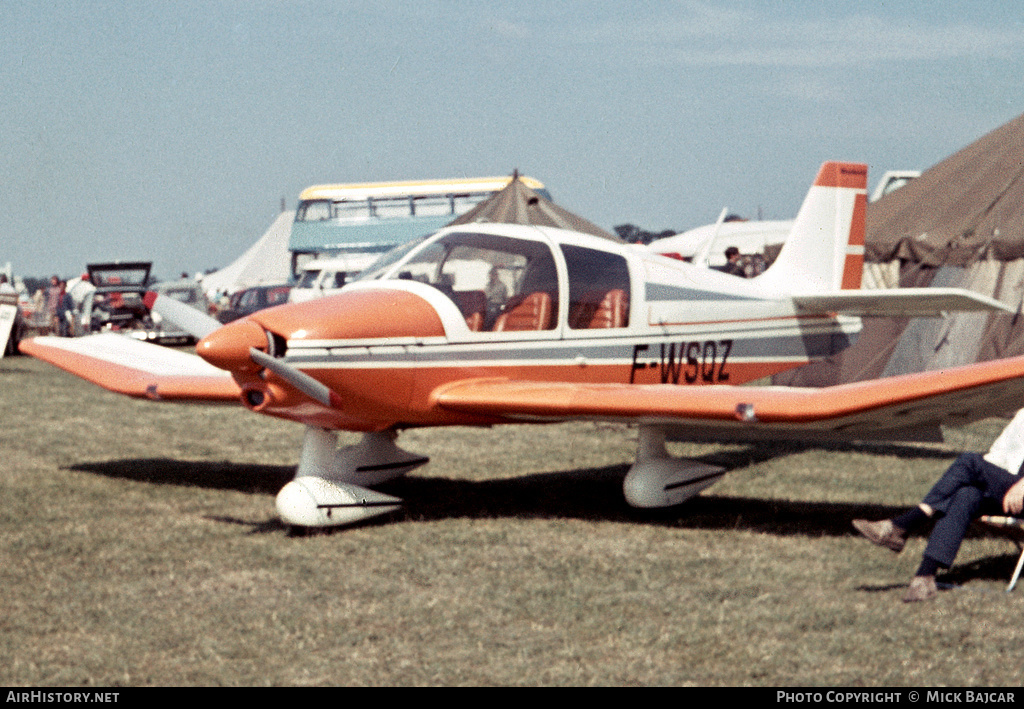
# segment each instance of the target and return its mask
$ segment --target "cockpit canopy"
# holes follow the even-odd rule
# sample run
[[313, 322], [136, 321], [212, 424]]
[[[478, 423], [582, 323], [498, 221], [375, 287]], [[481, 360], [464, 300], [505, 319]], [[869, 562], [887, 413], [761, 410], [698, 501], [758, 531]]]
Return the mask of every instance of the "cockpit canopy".
[[[448, 296], [458, 307], [472, 332], [555, 330], [563, 316], [569, 329], [618, 328], [627, 327], [630, 296], [630, 277], [626, 259], [622, 254], [589, 247], [560, 243], [556, 254], [548, 242], [489, 233], [454, 231], [409, 245], [387, 254], [359, 279], [407, 279], [429, 284]], [[560, 306], [564, 301], [567, 306], [563, 315]], [[565, 278], [558, 276], [564, 268]]]

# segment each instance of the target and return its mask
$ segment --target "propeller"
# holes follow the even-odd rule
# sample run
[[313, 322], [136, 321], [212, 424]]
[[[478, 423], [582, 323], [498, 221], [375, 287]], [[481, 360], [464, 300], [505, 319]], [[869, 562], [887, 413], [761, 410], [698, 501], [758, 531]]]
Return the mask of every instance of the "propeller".
[[158, 314], [167, 321], [175, 325], [199, 340], [200, 340], [224, 325], [220, 322], [199, 310], [168, 296], [151, 291], [145, 294], [144, 301], [147, 308]]
[[276, 358], [256, 348], [250, 348], [250, 356], [254, 362], [272, 372], [311, 398], [327, 406], [339, 409], [342, 405], [343, 401], [338, 394], [314, 378]]

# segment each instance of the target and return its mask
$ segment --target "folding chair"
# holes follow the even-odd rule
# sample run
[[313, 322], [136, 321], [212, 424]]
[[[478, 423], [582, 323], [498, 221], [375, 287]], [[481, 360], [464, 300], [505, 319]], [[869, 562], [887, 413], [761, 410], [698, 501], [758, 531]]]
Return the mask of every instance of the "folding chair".
[[1024, 519], [1013, 517], [994, 515], [984, 515], [977, 520], [980, 524], [1002, 536], [1010, 539], [1014, 542], [1021, 553], [1011, 579], [1007, 588], [1008, 593], [1013, 590], [1024, 568]]

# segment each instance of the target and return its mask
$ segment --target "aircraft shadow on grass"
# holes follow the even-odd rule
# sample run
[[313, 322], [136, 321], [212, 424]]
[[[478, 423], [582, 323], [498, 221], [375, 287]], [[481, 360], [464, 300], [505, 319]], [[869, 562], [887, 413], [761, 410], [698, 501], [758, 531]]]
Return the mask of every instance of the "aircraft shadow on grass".
[[[390, 524], [404, 520], [439, 520], [465, 518], [574, 519], [623, 522], [700, 530], [746, 531], [781, 536], [836, 537], [855, 536], [849, 521], [856, 518], [879, 519], [894, 516], [905, 508], [880, 504], [824, 502], [755, 498], [704, 493], [675, 507], [643, 511], [626, 505], [621, 495], [622, 481], [628, 470], [627, 464], [477, 481], [410, 475], [379, 486], [382, 491], [404, 498], [404, 508], [400, 512], [359, 523], [360, 527]], [[69, 469], [115, 478], [149, 483], [235, 491], [272, 496], [293, 477], [296, 468], [287, 466], [177, 460], [154, 458], [76, 464]], [[759, 462], [813, 449], [864, 451], [865, 445], [770, 443], [701, 456], [695, 459], [737, 471]], [[1004, 580], [1011, 575], [1017, 555], [1009, 553], [972, 560], [955, 566], [940, 581], [957, 585], [972, 580]], [[870, 452], [909, 458], [935, 459], [937, 463], [955, 457], [953, 452], [895, 444], [870, 444]], [[216, 521], [248, 527], [251, 534], [279, 533], [289, 529], [276, 515], [262, 520], [247, 520], [228, 516], [210, 517]], [[861, 586], [862, 591], [883, 592], [906, 585]], [[315, 534], [344, 534], [345, 529], [326, 528]], [[925, 528], [915, 536], [926, 536], [930, 530]], [[972, 530], [972, 537], [982, 533]]]
[[[403, 510], [365, 523], [370, 526], [403, 519], [434, 520], [457, 518], [555, 518], [616, 521], [695, 529], [745, 530], [779, 535], [844, 536], [851, 534], [850, 520], [857, 517], [878, 518], [895, 514], [903, 509], [886, 505], [752, 498], [704, 493], [680, 505], [651, 511], [629, 507], [622, 498], [622, 483], [629, 466], [623, 465], [539, 473], [513, 477], [478, 481], [411, 475], [377, 486], [382, 491], [404, 499]], [[295, 467], [153, 458], [75, 464], [71, 469], [126, 480], [273, 495], [294, 476]], [[756, 463], [813, 449], [840, 450], [865, 450], [861, 444], [762, 443], [695, 457], [699, 461], [738, 471]], [[946, 460], [955, 455], [946, 451], [895, 444], [871, 445], [868, 451], [880, 454]], [[287, 527], [278, 520], [254, 522], [226, 519], [266, 532]]]

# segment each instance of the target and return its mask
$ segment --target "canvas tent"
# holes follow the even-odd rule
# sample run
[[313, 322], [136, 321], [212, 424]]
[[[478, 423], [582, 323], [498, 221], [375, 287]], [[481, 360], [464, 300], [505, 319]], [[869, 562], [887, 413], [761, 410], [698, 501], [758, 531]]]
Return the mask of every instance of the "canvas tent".
[[282, 211], [259, 240], [228, 266], [202, 278], [202, 285], [208, 294], [221, 292], [232, 293], [255, 285], [286, 283], [290, 278], [291, 255], [288, 249], [289, 238], [295, 215], [295, 211]]
[[869, 318], [854, 346], [828, 360], [775, 376], [775, 384], [821, 386], [917, 371], [924, 371], [1024, 354], [1024, 318], [1019, 317], [1024, 288], [1024, 114], [988, 134], [924, 172], [920, 177], [867, 207], [864, 288], [885, 287], [961, 286], [1018, 307], [1018, 314], [950, 313], [940, 318]]
[[548, 226], [572, 230], [597, 236], [621, 243], [619, 238], [594, 224], [560, 207], [523, 184], [516, 173], [507, 186], [451, 222], [448, 226], [478, 223], [501, 223]]

